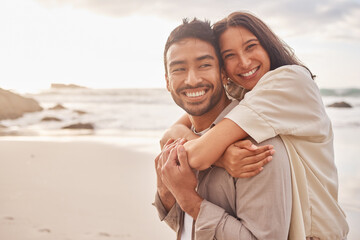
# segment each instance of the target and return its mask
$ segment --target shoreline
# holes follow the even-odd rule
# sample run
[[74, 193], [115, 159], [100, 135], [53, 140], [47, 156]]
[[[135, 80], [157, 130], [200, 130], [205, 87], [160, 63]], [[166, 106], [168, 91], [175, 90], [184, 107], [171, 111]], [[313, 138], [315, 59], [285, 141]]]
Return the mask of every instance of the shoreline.
[[93, 141], [79, 140], [49, 141], [51, 142], [18, 140], [0, 140], [0, 163], [2, 167], [0, 173], [0, 238], [9, 240], [32, 239], [98, 239], [105, 237], [120, 239], [171, 239], [176, 236], [168, 227], [159, 220], [155, 209], [152, 205], [156, 189], [156, 177], [153, 161], [155, 154], [137, 151], [114, 144]]
[[[51, 235], [51, 239], [98, 239], [102, 237], [110, 237], [118, 239], [174, 239], [175, 235], [166, 224], [159, 220], [155, 209], [152, 205], [156, 188], [156, 176], [153, 161], [159, 150], [157, 134], [150, 134], [143, 136], [130, 134], [123, 136], [46, 136], [0, 137], [0, 164], [5, 167], [0, 169], [0, 190], [2, 194], [0, 198], [0, 237], [9, 240], [48, 239]], [[336, 130], [338, 137], [337, 162], [340, 182], [339, 201], [341, 206], [346, 213], [350, 228], [349, 240], [360, 239], [360, 231], [356, 225], [360, 220], [360, 208], [357, 204], [357, 190], [360, 186], [353, 179], [353, 174], [346, 180], [349, 165], [353, 160], [352, 153], [348, 151], [349, 144], [339, 143], [349, 135], [347, 131], [341, 133]]]

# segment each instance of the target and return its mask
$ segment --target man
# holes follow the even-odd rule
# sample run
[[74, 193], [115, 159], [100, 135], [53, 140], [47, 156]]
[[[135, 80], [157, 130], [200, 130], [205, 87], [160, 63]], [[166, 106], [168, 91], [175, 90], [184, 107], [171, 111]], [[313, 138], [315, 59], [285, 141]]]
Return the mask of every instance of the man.
[[[162, 153], [156, 158], [157, 178], [157, 192], [154, 204], [158, 211], [161, 220], [165, 221], [169, 226], [177, 232], [177, 239], [287, 239], [290, 222], [291, 208], [291, 183], [289, 162], [285, 148], [280, 138], [276, 137], [260, 144], [272, 144], [277, 151], [272, 160], [261, 173], [251, 178], [234, 179], [222, 168], [214, 167], [195, 173], [191, 170], [187, 161], [186, 153], [182, 145], [184, 141], [169, 142], [165, 145]], [[194, 132], [200, 135], [219, 122], [238, 102], [229, 100], [222, 86], [222, 81], [225, 77], [221, 69], [219, 50], [214, 40], [210, 24], [196, 19], [189, 23], [185, 21], [170, 34], [166, 44], [164, 54], [167, 88], [176, 103], [188, 113]]]

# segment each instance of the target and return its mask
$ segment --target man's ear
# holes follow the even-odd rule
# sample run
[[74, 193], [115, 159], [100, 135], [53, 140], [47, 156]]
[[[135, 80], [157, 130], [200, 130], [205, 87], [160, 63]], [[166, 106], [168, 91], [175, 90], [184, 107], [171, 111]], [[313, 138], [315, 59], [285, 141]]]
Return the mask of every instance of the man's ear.
[[166, 87], [169, 92], [170, 92], [170, 87], [169, 78], [167, 74], [165, 73]]

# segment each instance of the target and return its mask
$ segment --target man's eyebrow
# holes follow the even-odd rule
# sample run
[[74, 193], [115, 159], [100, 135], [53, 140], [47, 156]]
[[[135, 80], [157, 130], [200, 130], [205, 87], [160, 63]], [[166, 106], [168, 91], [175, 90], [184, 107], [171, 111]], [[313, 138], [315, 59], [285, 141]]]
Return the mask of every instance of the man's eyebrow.
[[214, 60], [215, 58], [213, 56], [209, 55], [206, 55], [198, 57], [197, 56], [196, 60], [199, 61], [203, 60], [208, 59]]
[[[257, 38], [253, 38], [248, 40], [242, 45], [250, 44], [249, 43], [254, 41], [259, 42], [259, 40]], [[221, 55], [222, 55], [232, 50], [230, 49], [228, 49], [223, 51], [222, 50]]]
[[181, 60], [177, 61], [172, 61], [169, 63], [169, 67], [171, 67], [175, 65], [185, 64], [184, 63], [186, 62], [184, 61]]

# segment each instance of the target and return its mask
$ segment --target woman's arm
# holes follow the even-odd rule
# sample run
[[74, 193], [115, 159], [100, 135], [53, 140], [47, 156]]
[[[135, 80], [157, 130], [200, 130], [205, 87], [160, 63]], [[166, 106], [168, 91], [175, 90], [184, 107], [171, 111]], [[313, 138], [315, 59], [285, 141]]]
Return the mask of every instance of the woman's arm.
[[245, 131], [232, 121], [228, 119], [224, 119], [216, 125], [201, 137], [188, 142], [184, 144], [187, 153], [189, 164], [191, 167], [199, 170], [203, 170], [209, 167], [219, 159], [227, 148], [229, 146], [233, 143], [248, 136], [248, 135]]
[[162, 149], [165, 143], [170, 139], [174, 139], [183, 138], [189, 141], [198, 138], [199, 136], [192, 132], [190, 128], [191, 128], [191, 122], [187, 114], [184, 114], [181, 118], [174, 123], [170, 128], [166, 130], [161, 139], [160, 142], [161, 149]]

